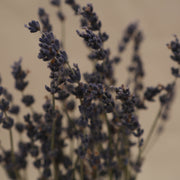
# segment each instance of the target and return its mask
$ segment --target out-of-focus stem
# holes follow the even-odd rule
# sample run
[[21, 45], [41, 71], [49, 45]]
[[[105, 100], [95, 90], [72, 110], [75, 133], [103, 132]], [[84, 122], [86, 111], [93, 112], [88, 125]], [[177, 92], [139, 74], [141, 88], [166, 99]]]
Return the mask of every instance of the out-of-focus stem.
[[[106, 112], [104, 115], [105, 117], [106, 124], [108, 129], [108, 133], [109, 139], [108, 145], [110, 149], [109, 152], [109, 158], [111, 154], [112, 141], [112, 137], [111, 133], [110, 126], [107, 116]], [[112, 170], [110, 165], [110, 161], [108, 164], [108, 168], [109, 180], [112, 180], [112, 176], [113, 178], [112, 174]]]
[[[51, 150], [54, 150], [54, 146], [55, 142], [54, 143], [55, 139], [55, 131], [56, 117], [54, 117], [53, 120], [52, 128], [51, 141]], [[56, 163], [54, 158], [53, 157], [53, 161], [54, 175], [54, 180], [58, 180], [58, 167]], [[55, 112], [55, 99], [54, 94], [52, 94], [52, 98], [53, 112]]]
[[152, 136], [157, 124], [162, 112], [163, 106], [161, 105], [157, 114], [150, 129], [146, 139], [143, 147], [142, 148], [141, 154], [144, 152], [151, 139]]
[[[15, 159], [14, 154], [14, 149], [13, 140], [12, 129], [9, 130], [10, 140], [11, 154], [11, 159], [14, 164]], [[4, 113], [7, 120], [8, 120], [8, 117], [6, 112]]]
[[[55, 136], [54, 138], [55, 132], [55, 126], [56, 118], [53, 119], [52, 130], [51, 143], [51, 150], [55, 149], [54, 148], [54, 140]], [[52, 94], [52, 99], [53, 111], [55, 111], [55, 101], [54, 94]]]
[[[12, 163], [16, 164], [15, 163], [15, 159], [14, 150], [14, 145], [13, 138], [12, 129], [10, 129], [9, 132], [10, 139], [11, 153], [11, 159]], [[14, 172], [15, 170], [16, 178], [20, 180], [21, 179], [20, 175], [16, 169], [15, 168]], [[8, 120], [8, 117], [6, 112], [4, 113], [7, 120]]]
[[80, 176], [81, 180], [84, 180], [84, 174], [83, 170], [84, 170], [83, 164], [83, 160], [81, 158], [80, 163]]
[[[74, 151], [74, 141], [72, 137], [72, 141], [70, 145], [70, 153], [72, 154], [70, 154], [72, 162], [73, 164], [73, 161], [74, 157], [73, 159]], [[64, 111], [66, 115], [69, 122], [69, 123], [73, 123], [73, 122], [66, 108], [65, 109], [64, 107]], [[65, 108], [65, 103], [63, 103], [63, 105]], [[74, 128], [76, 129], [75, 125]]]
[[9, 130], [10, 138], [11, 150], [11, 154], [12, 162], [14, 162], [15, 161], [14, 152], [13, 140], [12, 129]]

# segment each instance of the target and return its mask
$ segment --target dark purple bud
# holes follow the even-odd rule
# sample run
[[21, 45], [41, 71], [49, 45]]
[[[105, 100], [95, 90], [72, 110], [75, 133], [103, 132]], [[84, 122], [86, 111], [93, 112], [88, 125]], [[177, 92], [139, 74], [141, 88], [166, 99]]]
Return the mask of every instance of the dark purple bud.
[[173, 76], [177, 78], [179, 78], [180, 77], [180, 73], [179, 68], [176, 68], [172, 67], [171, 70]]
[[7, 111], [9, 107], [9, 102], [7, 101], [3, 98], [2, 100], [1, 98], [0, 105], [0, 109], [3, 111]]
[[13, 126], [14, 122], [13, 118], [9, 117], [6, 118], [6, 116], [3, 121], [3, 128], [8, 129], [9, 129]]
[[[40, 30], [40, 25], [38, 21], [36, 21], [32, 20], [32, 21], [28, 23], [29, 24], [24, 26], [29, 29], [31, 33], [34, 33]], [[29, 25], [29, 26], [28, 27], [28, 25]]]
[[51, 2], [50, 3], [55, 6], [60, 6], [60, 0], [51, 0]]
[[13, 114], [17, 115], [19, 113], [20, 109], [21, 108], [17, 105], [15, 105], [11, 106], [11, 108], [9, 110], [10, 113]]
[[60, 20], [60, 21], [64, 21], [65, 19], [65, 17], [63, 13], [59, 11], [58, 11], [57, 15]]
[[35, 167], [39, 169], [41, 166], [41, 159], [37, 159], [37, 160], [33, 162], [35, 163], [33, 163]]
[[23, 132], [25, 127], [24, 124], [20, 123], [16, 123], [15, 126], [16, 130], [20, 133], [22, 133]]
[[144, 94], [144, 98], [148, 100], [149, 101], [154, 101], [154, 99], [153, 99], [156, 95], [160, 93], [162, 89], [158, 87], [153, 88], [155, 87], [148, 87], [145, 92]]
[[30, 153], [33, 157], [37, 157], [39, 153], [39, 151], [38, 146], [33, 145], [35, 146], [31, 147]]
[[25, 95], [24, 97], [23, 95], [22, 102], [27, 106], [31, 106], [34, 102], [35, 101], [33, 96], [31, 95]]

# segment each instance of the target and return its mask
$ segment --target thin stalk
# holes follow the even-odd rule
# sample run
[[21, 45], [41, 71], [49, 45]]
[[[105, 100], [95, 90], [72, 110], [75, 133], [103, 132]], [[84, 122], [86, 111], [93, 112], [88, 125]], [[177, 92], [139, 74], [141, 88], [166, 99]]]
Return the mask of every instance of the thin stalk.
[[[53, 118], [52, 130], [51, 139], [51, 150], [54, 150], [55, 138], [55, 132], [56, 118]], [[58, 180], [58, 165], [56, 163], [54, 158], [53, 157], [53, 161], [54, 173], [54, 180]], [[53, 93], [52, 95], [52, 99], [53, 111], [55, 111], [55, 98]]]
[[[22, 133], [18, 133], [19, 135], [19, 137], [20, 143], [23, 139]], [[21, 122], [20, 119], [19, 115], [16, 115], [17, 122], [20, 123]]]
[[[14, 151], [14, 147], [13, 143], [14, 145], [13, 140], [12, 129], [10, 129], [9, 132], [10, 141], [11, 153], [11, 159], [13, 163], [15, 162]], [[7, 120], [8, 120], [8, 117], [6, 112], [4, 113]]]
[[33, 107], [31, 106], [30, 105], [30, 109], [33, 115], [34, 112], [35, 114], [35, 111]]
[[[128, 145], [129, 147], [128, 142], [128, 138], [126, 134], [125, 135], [125, 131], [123, 134], [123, 138], [125, 142], [124, 141], [125, 145], [124, 143], [125, 148], [124, 146], [125, 150], [126, 156], [128, 159], [129, 160], [129, 156]], [[125, 167], [124, 170], [124, 177], [125, 179], [123, 180], [129, 180], [131, 176], [129, 169], [129, 161], [128, 163]]]
[[[73, 163], [74, 156], [73, 158], [74, 152], [74, 141], [72, 136], [72, 141], [70, 145], [70, 153], [72, 154], [70, 154], [72, 162]], [[73, 122], [66, 108], [64, 108], [64, 111], [66, 115], [68, 120], [69, 120], [69, 123], [73, 123]], [[76, 130], [75, 124], [74, 127]], [[65, 107], [65, 104], [64, 105]]]
[[14, 149], [13, 140], [12, 129], [10, 129], [9, 132], [10, 138], [11, 152], [11, 156], [12, 162], [15, 162]]
[[129, 180], [130, 174], [129, 173], [128, 164], [125, 168], [125, 179], [123, 180]]
[[[152, 149], [153, 146], [154, 146], [155, 143], [155, 144], [160, 136], [160, 134], [155, 134], [155, 136], [153, 137], [153, 140], [149, 149], [148, 149], [148, 151], [146, 151], [146, 154], [150, 151], [150, 149]], [[173, 85], [176, 86], [177, 77], [175, 77], [174, 81], [172, 82]], [[164, 123], [164, 121], [161, 121], [161, 124], [163, 124]], [[167, 105], [169, 104], [170, 105], [172, 102], [169, 102]], [[172, 101], [172, 99], [170, 101]], [[162, 112], [162, 110], [161, 111]], [[170, 103], [170, 104], [169, 103]], [[165, 105], [166, 106], [166, 105]]]
[[141, 154], [144, 152], [147, 147], [147, 145], [148, 145], [150, 141], [154, 131], [157, 125], [157, 124], [162, 112], [163, 106], [160, 106], [159, 110], [156, 116], [150, 129], [146, 139], [143, 147], [142, 148]]
[[71, 67], [68, 61], [66, 63], [68, 67], [73, 74], [74, 76], [75, 74], [75, 73], [73, 69]]
[[[111, 130], [110, 132], [110, 126], [107, 116], [107, 114], [104, 114], [106, 123], [107, 125], [108, 130], [108, 134], [109, 138], [108, 145], [110, 149], [109, 153], [109, 157], [111, 154], [112, 140]], [[108, 164], [108, 168], [109, 180], [112, 180], [113, 176], [112, 171], [110, 164], [110, 161]]]
[[24, 174], [23, 180], [28, 180], [27, 169], [25, 169], [23, 174]]
[[84, 180], [84, 171], [83, 173], [84, 169], [83, 164], [83, 160], [81, 158], [80, 163], [80, 179], [83, 180]]
[[[142, 147], [138, 146], [138, 151], [139, 149], [138, 154], [137, 160], [140, 161], [141, 157], [142, 149]], [[140, 138], [138, 138], [138, 145], [140, 142]]]
[[[11, 159], [12, 163], [16, 164], [15, 163], [14, 147], [14, 144], [12, 130], [11, 128], [9, 131], [10, 142], [11, 150]], [[21, 179], [20, 175], [16, 169], [15, 168], [14, 172], [15, 170], [16, 178], [20, 180]], [[8, 117], [6, 112], [4, 113], [7, 120], [8, 120]]]
[[[55, 149], [54, 148], [54, 140], [55, 136], [54, 138], [55, 134], [55, 128], [56, 118], [53, 119], [52, 129], [51, 142], [51, 150]], [[53, 111], [55, 111], [55, 98], [53, 93], [52, 96], [52, 101], [53, 107]]]
[[73, 180], [75, 179], [75, 170], [77, 169], [77, 165], [79, 161], [79, 157], [78, 155], [74, 164], [74, 168], [72, 169], [74, 169], [73, 174]]

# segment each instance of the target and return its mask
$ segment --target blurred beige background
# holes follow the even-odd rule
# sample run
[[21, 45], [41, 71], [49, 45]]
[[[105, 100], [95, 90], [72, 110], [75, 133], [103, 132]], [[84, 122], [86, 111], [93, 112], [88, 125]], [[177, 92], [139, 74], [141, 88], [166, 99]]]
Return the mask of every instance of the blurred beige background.
[[[144, 67], [146, 71], [145, 85], [154, 85], [161, 83], [165, 84], [173, 79], [170, 73], [170, 67], [175, 64], [169, 58], [170, 52], [165, 45], [174, 38], [172, 34], [176, 34], [180, 37], [180, 0], [93, 0], [79, 0], [78, 2], [84, 5], [89, 2], [94, 4], [94, 8], [102, 22], [102, 28], [111, 36], [107, 43], [107, 47], [111, 47], [112, 54], [117, 54], [117, 46], [123, 31], [130, 22], [139, 21], [140, 27], [143, 30], [145, 38], [141, 50], [141, 54], [144, 61]], [[39, 50], [38, 43], [39, 34], [30, 34], [28, 30], [23, 26], [33, 19], [37, 20], [37, 13], [38, 7], [45, 7], [50, 16], [50, 20], [54, 27], [54, 31], [57, 37], [60, 38], [60, 25], [55, 15], [56, 9], [48, 4], [49, 0], [0, 0], [0, 73], [3, 78], [3, 85], [15, 94], [15, 102], [19, 102], [20, 94], [13, 89], [14, 82], [11, 75], [11, 70], [10, 66], [21, 57], [23, 57], [23, 67], [31, 72], [28, 77], [30, 82], [26, 94], [32, 92], [39, 103], [35, 105], [36, 109], [41, 110], [41, 104], [43, 103], [45, 94], [44, 86], [47, 82], [49, 71], [47, 71], [46, 64], [36, 58]], [[179, 109], [180, 101], [180, 83], [178, 82], [178, 86], [177, 95], [171, 113], [171, 120], [166, 125], [166, 129], [164, 133], [160, 138], [153, 149], [149, 153], [142, 169], [142, 173], [139, 176], [139, 180], [176, 180], [180, 179], [180, 175], [179, 171], [180, 167], [180, 113]], [[75, 31], [79, 29], [79, 17], [75, 17], [70, 7], [63, 5], [64, 12], [67, 16], [66, 27], [66, 47], [71, 65], [74, 62], [79, 63], [80, 69], [90, 71], [86, 55], [88, 51], [81, 40], [77, 35]], [[120, 84], [124, 83], [127, 75], [124, 70], [130, 61], [132, 45], [127, 52], [122, 56], [123, 62], [116, 69]], [[158, 105], [155, 103], [150, 106], [148, 114], [144, 111], [141, 115], [141, 121], [146, 132], [154, 118], [154, 114], [157, 110]], [[9, 147], [8, 134], [0, 128], [0, 135], [3, 146]], [[1, 180], [6, 180], [2, 169], [0, 173]], [[35, 179], [35, 172], [28, 179]]]

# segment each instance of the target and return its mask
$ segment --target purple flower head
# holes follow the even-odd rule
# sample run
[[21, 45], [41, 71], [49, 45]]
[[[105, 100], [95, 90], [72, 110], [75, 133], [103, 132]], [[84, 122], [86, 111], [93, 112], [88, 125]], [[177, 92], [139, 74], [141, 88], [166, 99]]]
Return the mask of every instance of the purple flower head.
[[75, 13], [76, 14], [78, 14], [79, 8], [80, 10], [80, 5], [79, 5], [74, 1], [76, 0], [65, 0], [65, 3], [71, 6]]
[[87, 31], [80, 33], [78, 30], [76, 31], [79, 36], [83, 38], [88, 47], [92, 47], [91, 48], [96, 50], [101, 48], [102, 46], [102, 41], [100, 37], [92, 32], [91, 30], [87, 29], [85, 30]]
[[93, 8], [92, 4], [87, 4], [87, 6], [83, 7], [82, 10], [81, 15], [83, 16], [83, 20], [81, 20], [81, 24], [82, 22], [81, 26], [83, 27], [84, 25], [88, 26], [86, 27], [93, 31], [100, 30], [101, 28], [101, 21], [98, 20], [98, 17], [94, 11], [93, 13]]
[[39, 59], [43, 59], [43, 61], [48, 61], [52, 59], [58, 55], [60, 47], [60, 44], [58, 39], [55, 39], [55, 38], [52, 32], [48, 33], [46, 33], [42, 34], [41, 38], [39, 39], [40, 43], [39, 45], [40, 47], [40, 51], [38, 57]]
[[23, 95], [22, 102], [27, 106], [31, 106], [34, 102], [35, 101], [33, 96], [31, 95], [25, 95], [24, 97]]
[[176, 68], [172, 67], [171, 70], [173, 76], [177, 78], [179, 78], [180, 76], [180, 72], [179, 68]]
[[15, 62], [13, 66], [12, 67], [12, 74], [15, 79], [24, 79], [26, 77], [26, 73], [22, 70], [21, 63], [22, 63], [22, 59], [20, 57], [19, 61]]
[[176, 40], [172, 41], [168, 44], [167, 43], [167, 47], [171, 50], [173, 55], [170, 56], [172, 60], [178, 62], [176, 63], [180, 64], [180, 45], [179, 40], [176, 35], [174, 35], [175, 39]]
[[60, 6], [60, 0], [51, 0], [50, 3], [55, 6]]
[[3, 98], [2, 100], [1, 98], [0, 104], [0, 108], [3, 112], [8, 110], [9, 108], [9, 102], [7, 101]]
[[[31, 33], [36, 33], [34, 32], [40, 31], [40, 25], [38, 21], [32, 20], [32, 21], [28, 23], [29, 24], [24, 26], [29, 29]], [[28, 25], [29, 25], [29, 26], [28, 27]]]
[[149, 101], [154, 101], [154, 99], [153, 98], [158, 94], [161, 92], [162, 88], [158, 86], [159, 87], [148, 87], [145, 92], [144, 94], [144, 98]]
[[70, 80], [69, 78], [68, 81], [72, 83], [79, 82], [81, 80], [81, 76], [79, 68], [77, 64], [73, 64], [74, 68], [71, 68], [73, 69], [69, 71]]
[[13, 114], [17, 115], [19, 113], [20, 109], [21, 108], [17, 105], [12, 105], [9, 110], [10, 113]]
[[9, 117], [4, 117], [3, 122], [3, 128], [7, 129], [11, 129], [12, 125], [13, 127], [14, 122], [13, 118]]
[[24, 70], [23, 71], [21, 65], [22, 59], [19, 59], [19, 61], [15, 62], [13, 66], [12, 67], [12, 74], [15, 80], [15, 88], [21, 91], [23, 91], [28, 84], [28, 83], [29, 82], [24, 80], [27, 74]]
[[16, 123], [15, 126], [16, 130], [20, 133], [22, 133], [24, 131], [25, 127], [23, 123]]

